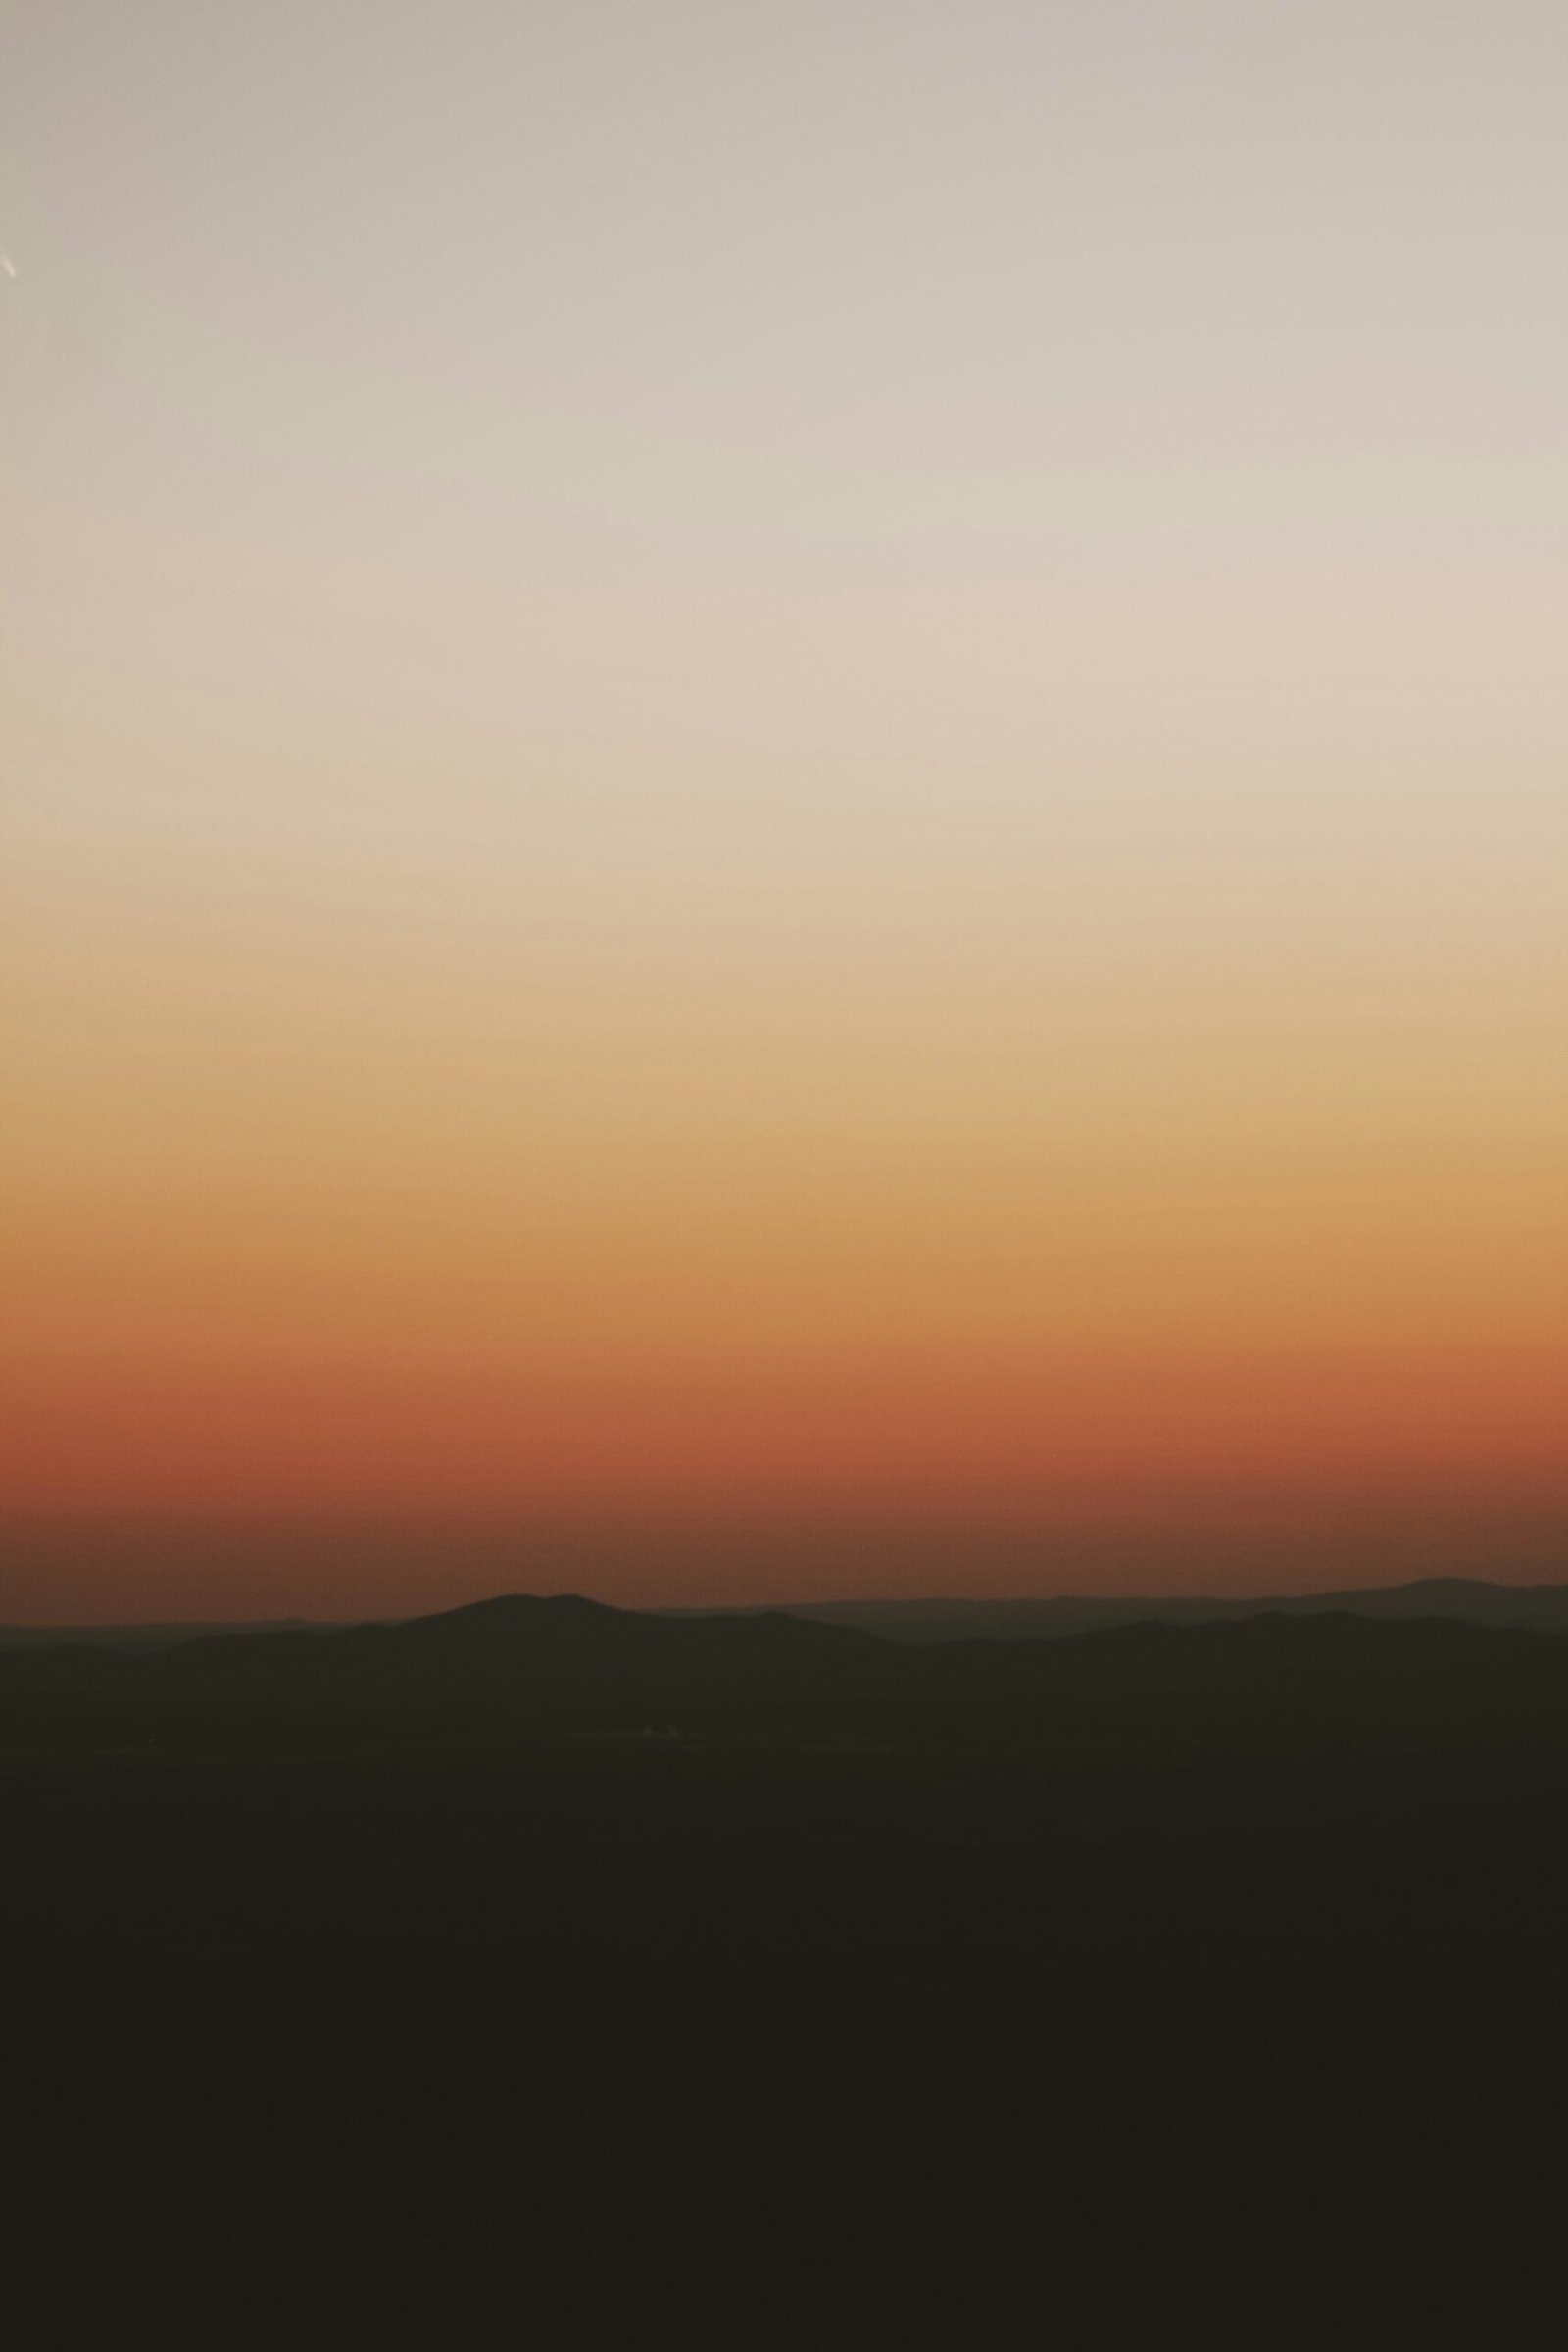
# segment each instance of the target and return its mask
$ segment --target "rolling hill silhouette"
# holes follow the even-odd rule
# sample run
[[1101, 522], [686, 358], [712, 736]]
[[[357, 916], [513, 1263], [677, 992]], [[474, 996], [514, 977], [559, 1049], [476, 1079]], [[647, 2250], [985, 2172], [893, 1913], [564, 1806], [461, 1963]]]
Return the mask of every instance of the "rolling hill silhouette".
[[693, 1692], [851, 1687], [886, 1657], [886, 1645], [858, 1631], [821, 1626], [781, 1614], [715, 1616], [687, 1621], [614, 1608], [574, 1594], [540, 1596], [518, 1593], [500, 1596], [391, 1626], [199, 1637], [135, 1665], [148, 1685], [212, 1689], [430, 1693], [505, 1692], [568, 1699], [575, 1694]]
[[1564, 2178], [1568, 1641], [1437, 1616], [1265, 1615], [1194, 1625], [1142, 1622], [1061, 1639], [902, 1642], [782, 1614], [674, 1617], [514, 1593], [395, 1626], [213, 1633], [135, 1654], [71, 1643], [0, 1656], [0, 1804], [8, 1995], [0, 2027], [9, 2132], [25, 2156], [9, 2290], [19, 2343], [74, 2352], [177, 2291], [200, 2343], [500, 2342], [524, 2323], [547, 2343], [848, 2351], [1020, 2340], [1017, 2313], [1078, 2344], [1157, 2341], [1176, 2311], [1201, 2314], [1213, 2341], [1284, 2341], [1315, 2296], [1311, 2341], [1400, 2343], [1469, 2301], [1467, 2342], [1555, 2341], [1511, 2296], [1549, 2288]]
[[[938, 1597], [778, 1603], [768, 1607], [666, 1608], [651, 1613], [687, 1622], [705, 1619], [783, 1615], [818, 1624], [856, 1629], [900, 1642], [937, 1643], [968, 1639], [1024, 1640], [1084, 1633], [1139, 1624], [1195, 1625], [1239, 1622], [1267, 1615], [1311, 1616], [1333, 1614], [1400, 1619], [1437, 1618], [1540, 1631], [1568, 1631], [1568, 1584], [1491, 1582], [1474, 1578], [1427, 1577], [1393, 1585], [1267, 1595], [1063, 1593], [1011, 1599]], [[351, 1630], [340, 1622], [296, 1620], [253, 1622], [146, 1622], [68, 1626], [0, 1623], [0, 1652], [75, 1645], [139, 1654], [217, 1635], [305, 1633]]]
[[1266, 1615], [1314, 1616], [1329, 1614], [1399, 1619], [1439, 1618], [1538, 1631], [1568, 1631], [1568, 1584], [1505, 1584], [1471, 1578], [1427, 1577], [1395, 1585], [1270, 1596], [1065, 1594], [1005, 1600], [954, 1598], [868, 1600], [802, 1604], [794, 1612], [824, 1623], [853, 1626], [908, 1642], [946, 1642], [961, 1638], [1021, 1639], [1067, 1635], [1141, 1623], [1187, 1625], [1242, 1621]]
[[858, 1739], [914, 1748], [936, 1742], [1106, 1756], [1218, 1749], [1271, 1756], [1287, 1745], [1384, 1754], [1415, 1744], [1568, 1749], [1568, 1643], [1551, 1635], [1443, 1618], [1283, 1613], [1190, 1625], [1142, 1622], [1062, 1638], [905, 1642], [783, 1613], [675, 1616], [618, 1609], [575, 1595], [509, 1594], [396, 1625], [208, 1634], [137, 1655], [74, 1644], [0, 1654], [0, 1737], [106, 1740], [226, 1720], [254, 1731], [310, 1720], [319, 1731], [373, 1715], [388, 1725], [480, 1726], [541, 1736], [581, 1727], [642, 1731], [654, 1727], [726, 1738]]

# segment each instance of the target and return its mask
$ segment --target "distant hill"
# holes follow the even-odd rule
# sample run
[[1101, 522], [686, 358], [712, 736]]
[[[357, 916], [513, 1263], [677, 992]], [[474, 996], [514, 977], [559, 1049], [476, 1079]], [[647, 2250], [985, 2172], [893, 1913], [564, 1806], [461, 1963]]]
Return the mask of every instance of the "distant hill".
[[[1343, 1614], [1375, 1618], [1445, 1618], [1466, 1623], [1568, 1633], [1568, 1583], [1511, 1585], [1481, 1580], [1431, 1578], [1393, 1586], [1278, 1596], [1062, 1595], [1004, 1599], [952, 1597], [779, 1603], [764, 1611], [744, 1607], [633, 1612], [607, 1610], [606, 1615], [651, 1617], [686, 1622], [780, 1615], [869, 1633], [902, 1643], [930, 1643], [978, 1639], [1001, 1641], [1057, 1638], [1135, 1624], [1196, 1625], [1242, 1621], [1264, 1616]], [[329, 1622], [292, 1619], [250, 1623], [137, 1623], [95, 1626], [0, 1626], [0, 1653], [72, 1644], [128, 1653], [163, 1651], [195, 1640], [239, 1635], [319, 1635], [354, 1630]], [[466, 1619], [467, 1610], [442, 1614]]]
[[169, 1707], [191, 1701], [440, 1705], [444, 1700], [516, 1702], [546, 1716], [623, 1704], [738, 1703], [806, 1692], [831, 1696], [861, 1690], [885, 1676], [898, 1654], [889, 1644], [856, 1629], [820, 1626], [780, 1612], [684, 1618], [616, 1609], [579, 1596], [512, 1594], [391, 1625], [212, 1632], [140, 1648], [82, 1641], [20, 1647], [0, 1656], [0, 1697], [49, 1692]]
[[1464, 1623], [1568, 1633], [1568, 1584], [1509, 1585], [1477, 1580], [1432, 1578], [1387, 1587], [1295, 1595], [1250, 1597], [1070, 1595], [1014, 1599], [951, 1598], [791, 1604], [791, 1612], [822, 1623], [855, 1627], [900, 1642], [930, 1643], [963, 1639], [1013, 1640], [1060, 1637], [1135, 1624], [1196, 1625], [1242, 1621], [1267, 1615], [1307, 1616], [1334, 1614], [1382, 1619], [1446, 1618]]
[[1468, 1623], [1408, 1610], [1377, 1616], [1319, 1608], [1185, 1623], [1131, 1622], [1055, 1639], [951, 1638], [986, 1611], [953, 1613], [945, 1640], [888, 1641], [860, 1626], [779, 1612], [681, 1616], [620, 1610], [578, 1596], [513, 1594], [391, 1626], [209, 1634], [140, 1653], [74, 1643], [0, 1655], [0, 1736], [9, 1745], [190, 1745], [236, 1738], [269, 1745], [330, 1740], [647, 1735], [900, 1750], [1053, 1754], [1060, 1760], [1228, 1752], [1253, 1761], [1287, 1749], [1343, 1755], [1503, 1745], [1568, 1754], [1568, 1642], [1524, 1627]]
[[271, 1632], [310, 1632], [333, 1629], [319, 1621], [293, 1619], [255, 1621], [164, 1621], [75, 1625], [0, 1625], [0, 1653], [74, 1645], [81, 1645], [130, 1654], [161, 1650], [203, 1636]]

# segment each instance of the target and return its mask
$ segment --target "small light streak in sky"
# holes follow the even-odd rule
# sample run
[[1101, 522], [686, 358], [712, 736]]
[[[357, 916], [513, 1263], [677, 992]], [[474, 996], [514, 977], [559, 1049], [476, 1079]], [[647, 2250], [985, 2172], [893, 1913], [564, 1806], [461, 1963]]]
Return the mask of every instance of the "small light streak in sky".
[[9, 254], [0, 249], [0, 268], [8, 278], [14, 280], [18, 278], [19, 273], [16, 267]]

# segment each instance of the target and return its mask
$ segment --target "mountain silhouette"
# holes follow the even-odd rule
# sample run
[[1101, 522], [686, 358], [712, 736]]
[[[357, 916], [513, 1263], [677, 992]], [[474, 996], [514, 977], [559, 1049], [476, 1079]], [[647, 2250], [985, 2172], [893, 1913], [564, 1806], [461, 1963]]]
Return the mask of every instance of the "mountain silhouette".
[[912, 1747], [957, 1741], [973, 1749], [1147, 1755], [1153, 1749], [1275, 1755], [1287, 1743], [1355, 1754], [1420, 1744], [1512, 1744], [1568, 1752], [1568, 1643], [1551, 1635], [1443, 1618], [1282, 1613], [1192, 1625], [1141, 1622], [1060, 1638], [904, 1642], [781, 1612], [678, 1616], [619, 1609], [573, 1594], [514, 1593], [393, 1625], [207, 1634], [138, 1655], [73, 1644], [0, 1654], [0, 1738], [142, 1738], [138, 1724], [174, 1738], [194, 1721], [282, 1732], [308, 1718], [320, 1732], [372, 1715], [398, 1723], [547, 1732], [579, 1726], [625, 1731], [669, 1728], [736, 1739], [846, 1740]]
[[1552, 2329], [1504, 2309], [1527, 2246], [1551, 2292], [1568, 2063], [1561, 1862], [1568, 1829], [1568, 1641], [1437, 1615], [1266, 1614], [1203, 1623], [1138, 1622], [1064, 1638], [907, 1642], [779, 1613], [677, 1616], [614, 1609], [572, 1594], [513, 1593], [397, 1625], [214, 1632], [133, 1654], [77, 1642], [0, 1656], [0, 1804], [10, 1997], [1, 2024], [9, 2126], [24, 2150], [13, 2296], [36, 2286], [42, 2309], [11, 2331], [24, 2346], [87, 2346], [183, 2281], [206, 2342], [502, 2341], [523, 2319], [549, 2344], [871, 2348], [1016, 2340], [1019, 2312], [1078, 2344], [1140, 2342], [1232, 2292], [1246, 2344], [1275, 2337], [1318, 2289], [1312, 2340], [1398, 2343], [1423, 2332], [1412, 2280], [1452, 2314], [1455, 2247], [1474, 2270], [1467, 2341], [1549, 2342]]
[[871, 1635], [774, 1613], [679, 1618], [614, 1608], [577, 1595], [508, 1594], [394, 1625], [203, 1634], [140, 1655], [77, 1644], [19, 1650], [0, 1656], [0, 1691], [79, 1694], [96, 1691], [131, 1702], [172, 1702], [182, 1698], [319, 1701], [513, 1700], [551, 1714], [614, 1700], [647, 1704], [706, 1699], [737, 1702], [805, 1693], [833, 1697], [870, 1689], [897, 1669], [897, 1652]]
[[[1478, 1578], [1425, 1577], [1394, 1585], [1270, 1595], [1064, 1593], [1011, 1598], [931, 1597], [778, 1603], [771, 1607], [671, 1608], [652, 1613], [687, 1623], [715, 1618], [779, 1616], [870, 1633], [902, 1642], [945, 1643], [965, 1639], [1025, 1640], [1080, 1634], [1138, 1624], [1197, 1625], [1238, 1622], [1265, 1616], [1346, 1614], [1367, 1618], [1443, 1619], [1542, 1631], [1568, 1631], [1568, 1583], [1497, 1583]], [[294, 1620], [229, 1623], [145, 1622], [78, 1627], [0, 1624], [0, 1652], [73, 1645], [140, 1653], [217, 1636], [346, 1631], [342, 1622]], [[500, 1596], [557, 1607], [578, 1600], [566, 1592], [552, 1598], [521, 1593]], [[470, 1604], [488, 1610], [497, 1602]]]
[[1504, 1584], [1479, 1579], [1432, 1576], [1390, 1586], [1268, 1596], [1062, 1594], [1012, 1599], [928, 1598], [802, 1603], [793, 1612], [822, 1623], [851, 1626], [910, 1642], [945, 1642], [959, 1639], [1021, 1640], [1077, 1634], [1142, 1623], [1188, 1625], [1237, 1622], [1272, 1615], [1412, 1619], [1437, 1618], [1532, 1630], [1568, 1632], [1568, 1583]]

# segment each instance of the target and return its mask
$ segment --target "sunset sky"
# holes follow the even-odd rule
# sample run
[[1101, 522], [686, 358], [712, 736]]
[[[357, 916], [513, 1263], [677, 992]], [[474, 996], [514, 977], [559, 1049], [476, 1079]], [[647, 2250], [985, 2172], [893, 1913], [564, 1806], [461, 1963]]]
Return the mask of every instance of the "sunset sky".
[[692, 1601], [890, 1591], [1245, 1590], [1435, 1572], [1568, 1574], [1568, 14], [1557, 0], [14, 0], [0, 7], [0, 1618], [363, 1612], [473, 1597], [508, 1544], [576, 1559], [602, 1598]]

